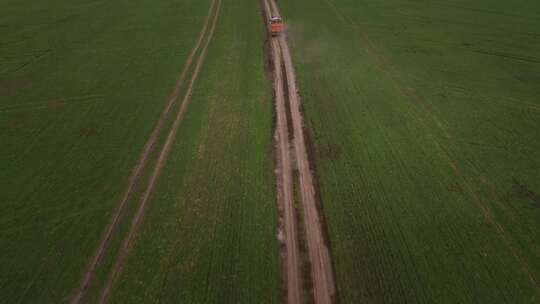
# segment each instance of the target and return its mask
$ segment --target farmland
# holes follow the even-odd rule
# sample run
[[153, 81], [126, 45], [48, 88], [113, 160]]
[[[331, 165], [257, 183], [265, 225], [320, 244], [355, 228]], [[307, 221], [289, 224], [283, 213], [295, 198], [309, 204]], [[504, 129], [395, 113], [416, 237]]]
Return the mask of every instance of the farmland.
[[539, 206], [540, 174], [539, 136], [540, 50], [540, 8], [535, 1], [419, 1], [288, 0], [279, 2], [289, 26], [288, 38], [292, 49], [307, 122], [315, 149], [322, 202], [328, 230], [340, 299], [344, 303], [506, 303], [534, 303], [540, 301], [540, 210]]
[[[8, 303], [41, 301], [55, 302], [68, 296], [75, 286], [117, 201], [146, 139], [157, 118], [200, 27], [206, 8], [193, 2], [187, 2], [175, 12], [161, 17], [161, 23], [155, 23], [155, 14], [162, 14], [160, 9], [147, 9], [146, 1], [122, 1], [114, 3], [77, 1], [54, 1], [38, 4], [27, 1], [2, 1], [2, 60], [1, 70], [2, 96], [0, 153], [2, 168], [0, 183], [2, 194], [1, 237], [1, 298]], [[184, 24], [183, 39], [176, 39], [178, 33], [170, 24], [176, 24], [178, 11], [188, 8], [193, 11], [193, 18], [183, 20]], [[170, 6], [172, 2], [164, 2], [162, 9]], [[161, 33], [161, 38], [153, 35], [156, 30]]]
[[171, 154], [147, 216], [147, 224], [143, 229], [116, 287], [111, 296], [112, 303], [126, 299], [130, 302], [150, 302], [156, 299], [165, 302], [200, 303], [204, 302], [253, 303], [276, 303], [279, 299], [279, 260], [275, 225], [276, 217], [274, 176], [272, 167], [271, 98], [270, 84], [264, 73], [263, 45], [264, 29], [260, 21], [258, 2], [223, 0], [214, 40], [209, 48], [205, 66], [195, 87], [191, 105]]
[[[540, 303], [540, 7], [535, 0], [419, 1], [397, 0], [136, 0], [128, 1], [54, 0], [48, 1], [0, 0], [0, 206], [0, 303], [335, 303]], [[283, 15], [287, 32], [265, 33], [270, 18]], [[281, 29], [280, 18], [273, 18], [271, 29]]]
[[[23, 1], [2, 1], [0, 83], [1, 198], [3, 210], [0, 220], [0, 290], [2, 303], [53, 303], [68, 302], [76, 289], [126, 189], [146, 143], [168, 101], [207, 16], [211, 1], [71, 1], [58, 0], [42, 3]], [[142, 278], [173, 286], [184, 272], [160, 272], [165, 263], [172, 265], [190, 256], [191, 274], [198, 278], [210, 274], [216, 287], [183, 285], [168, 292], [149, 288], [167, 298], [176, 296], [172, 292], [191, 292], [193, 297], [207, 297], [200, 290], [209, 290], [212, 297], [258, 297], [273, 302], [279, 297], [279, 265], [275, 221], [276, 217], [271, 144], [271, 90], [264, 73], [263, 44], [264, 32], [257, 3], [223, 1], [222, 13], [214, 39], [209, 45], [207, 61], [201, 60], [201, 71], [193, 89], [191, 105], [178, 133], [168, 162], [158, 183], [141, 230], [143, 245], [135, 248], [117, 293], [136, 301], [140, 289], [126, 290], [122, 286], [137, 288], [138, 265], [151, 272]], [[93, 303], [99, 294], [122, 241], [128, 233], [137, 205], [173, 119], [169, 117], [139, 179], [135, 190], [103, 255], [93, 281], [83, 299]], [[180, 106], [177, 101], [170, 110], [176, 114]], [[197, 245], [182, 247], [192, 241], [205, 241]], [[183, 85], [178, 94], [183, 97], [188, 87]], [[213, 229], [215, 238], [209, 238], [207, 229]], [[188, 72], [191, 78], [195, 68], [193, 63]], [[247, 27], [245, 21], [259, 25]], [[221, 81], [229, 74], [228, 82]]]

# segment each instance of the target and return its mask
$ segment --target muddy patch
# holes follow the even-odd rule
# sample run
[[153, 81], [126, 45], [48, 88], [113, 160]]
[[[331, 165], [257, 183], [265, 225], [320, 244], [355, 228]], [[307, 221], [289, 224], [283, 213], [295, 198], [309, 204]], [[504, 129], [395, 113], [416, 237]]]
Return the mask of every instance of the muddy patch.
[[[291, 127], [291, 129], [288, 135], [288, 137], [289, 141], [293, 141], [294, 137], [294, 130], [292, 130], [293, 126], [293, 122], [292, 118], [290, 101], [289, 96], [289, 89], [288, 85], [283, 85], [284, 96], [284, 100], [286, 113], [286, 117], [287, 125]], [[286, 68], [284, 63], [282, 60], [282, 73], [283, 83], [286, 84], [288, 83], [288, 80], [286, 72]]]
[[19, 78], [15, 79], [12, 79], [0, 80], [0, 97], [8, 97], [13, 96], [17, 93], [27, 88], [31, 85], [31, 81], [29, 79], [23, 78]]
[[318, 147], [317, 151], [320, 158], [323, 159], [335, 160], [339, 158], [342, 152], [341, 148], [338, 145], [330, 143], [324, 143], [326, 144], [322, 144], [318, 145]]
[[64, 100], [53, 100], [47, 103], [47, 108], [52, 109], [57, 109], [62, 107], [66, 104]]
[[81, 137], [86, 139], [92, 137], [96, 136], [98, 133], [98, 128], [94, 125], [88, 125], [90, 126], [86, 126], [79, 129], [79, 134]]
[[512, 187], [503, 197], [504, 202], [511, 202], [517, 199], [520, 200], [525, 200], [529, 202], [533, 207], [540, 208], [540, 195], [539, 195], [531, 190], [525, 185], [514, 179]]
[[464, 193], [463, 187], [459, 184], [460, 183], [455, 182], [453, 183], [452, 183], [447, 186], [447, 190], [452, 193], [456, 193], [460, 194]]

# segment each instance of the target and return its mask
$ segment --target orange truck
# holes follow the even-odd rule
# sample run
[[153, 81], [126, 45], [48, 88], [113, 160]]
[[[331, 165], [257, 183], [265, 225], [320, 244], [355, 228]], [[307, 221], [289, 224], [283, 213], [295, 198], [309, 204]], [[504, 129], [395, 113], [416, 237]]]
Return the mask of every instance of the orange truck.
[[275, 37], [282, 33], [284, 30], [284, 26], [281, 17], [272, 17], [270, 20], [270, 27], [271, 35]]

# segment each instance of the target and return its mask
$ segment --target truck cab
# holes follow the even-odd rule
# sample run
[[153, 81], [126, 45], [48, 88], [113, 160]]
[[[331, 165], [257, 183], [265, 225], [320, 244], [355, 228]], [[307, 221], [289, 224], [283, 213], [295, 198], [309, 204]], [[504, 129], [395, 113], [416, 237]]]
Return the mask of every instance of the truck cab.
[[270, 22], [270, 27], [271, 35], [274, 37], [279, 35], [279, 34], [283, 32], [284, 28], [283, 21], [282, 23], [282, 18], [278, 16], [273, 16], [275, 17], [271, 17]]

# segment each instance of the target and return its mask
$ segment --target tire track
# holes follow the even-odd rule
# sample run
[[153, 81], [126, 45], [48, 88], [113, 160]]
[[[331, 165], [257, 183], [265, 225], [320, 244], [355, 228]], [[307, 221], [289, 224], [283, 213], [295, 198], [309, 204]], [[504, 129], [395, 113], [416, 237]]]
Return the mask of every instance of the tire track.
[[[288, 124], [283, 75], [283, 65], [281, 52], [278, 40], [272, 37], [270, 39], [271, 56], [273, 68], [276, 120], [276, 128], [275, 132], [276, 138], [277, 170], [277, 180], [278, 204], [283, 213], [281, 217], [280, 230], [284, 233], [285, 257], [284, 266], [286, 289], [286, 302], [290, 304], [303, 303], [302, 293], [303, 293], [302, 283], [300, 253], [298, 237], [298, 231], [294, 201], [294, 195], [293, 188], [294, 180], [292, 172], [289, 138], [290, 134]], [[265, 21], [270, 19], [271, 15], [271, 10], [266, 0], [263, 0]]]
[[192, 77], [178, 113], [169, 132], [165, 143], [160, 152], [159, 157], [149, 180], [146, 188], [139, 202], [139, 207], [130, 227], [129, 231], [122, 244], [107, 280], [106, 284], [103, 289], [100, 296], [99, 303], [106, 303], [116, 279], [121, 272], [125, 263], [131, 245], [142, 221], [150, 197], [158, 179], [166, 163], [179, 127], [184, 118], [191, 100], [194, 84], [197, 79], [206, 55], [208, 47], [213, 37], [219, 16], [221, 5], [221, 0], [214, 0], [217, 1], [211, 28], [204, 46], [197, 61]]
[[[274, 70], [282, 70], [275, 65], [283, 60], [287, 84], [290, 113], [292, 120], [293, 143], [297, 168], [299, 173], [299, 181], [304, 220], [309, 258], [311, 265], [311, 280], [313, 284], [313, 290], [315, 303], [333, 303], [336, 292], [331, 260], [329, 250], [325, 243], [323, 235], [322, 222], [317, 206], [312, 173], [310, 169], [307, 150], [303, 130], [303, 118], [300, 109], [300, 99], [297, 92], [296, 79], [290, 51], [284, 35], [272, 38], [272, 48], [274, 56]], [[281, 75], [276, 75], [275, 87], [276, 93], [276, 108], [278, 119], [278, 132], [287, 132], [286, 122], [280, 121], [279, 96], [278, 92], [283, 92], [277, 87], [283, 83]], [[275, 0], [264, 0], [264, 8], [267, 16], [281, 16]], [[301, 299], [296, 301], [290, 299], [290, 288], [299, 288], [289, 277], [289, 273], [294, 272], [289, 267], [299, 267], [287, 259], [288, 287], [288, 303], [300, 303]], [[295, 242], [287, 236], [286, 244], [287, 248], [287, 254], [298, 255], [298, 247], [293, 247]], [[290, 208], [284, 207], [285, 219], [290, 216], [294, 217], [294, 205]], [[280, 151], [288, 148], [288, 143], [279, 138]], [[285, 185], [281, 185], [283, 193], [287, 190]], [[290, 188], [295, 183], [291, 180]], [[285, 165], [282, 160], [281, 165]], [[301, 289], [297, 292], [300, 294]]]
[[98, 266], [102, 259], [119, 224], [121, 216], [123, 215], [127, 205], [135, 191], [139, 179], [146, 166], [148, 159], [152, 152], [166, 122], [172, 108], [178, 99], [182, 88], [195, 56], [199, 49], [203, 40], [206, 35], [212, 13], [216, 0], [212, 0], [202, 29], [196, 42], [189, 55], [178, 80], [166, 106], [160, 115], [159, 119], [150, 136], [144, 146], [143, 151], [128, 180], [128, 185], [117, 208], [112, 215], [111, 220], [106, 230], [101, 239], [97, 249], [92, 259], [89, 264], [80, 284], [71, 301], [71, 304], [76, 304], [80, 303], [87, 289], [91, 284], [96, 272]]
[[283, 36], [280, 36], [280, 43], [288, 81], [290, 106], [293, 123], [294, 141], [294, 145], [296, 156], [296, 160], [298, 168], [304, 213], [304, 219], [307, 237], [308, 248], [312, 271], [312, 277], [315, 301], [317, 303], [333, 303], [332, 298], [335, 293], [335, 288], [332, 267], [329, 250], [324, 241], [319, 212], [316, 203], [315, 192], [312, 173], [309, 166], [308, 157], [303, 130], [303, 119], [300, 109], [300, 101], [297, 94], [297, 90], [295, 81], [296, 77], [293, 68], [292, 60], [287, 42]]
[[287, 303], [301, 303], [301, 292], [302, 290], [298, 240], [297, 239], [297, 225], [295, 215], [293, 193], [292, 187], [293, 183], [292, 169], [290, 157], [289, 136], [286, 114], [286, 110], [283, 83], [283, 75], [280, 49], [277, 41], [272, 39], [272, 53], [274, 61], [274, 81], [277, 123], [277, 134], [278, 144], [276, 148], [278, 155], [278, 169], [279, 173], [278, 190], [280, 203], [284, 216], [283, 216], [286, 246], [286, 250], [287, 298]]

